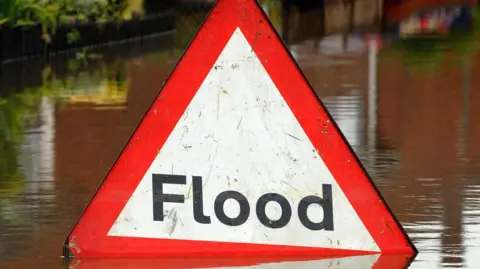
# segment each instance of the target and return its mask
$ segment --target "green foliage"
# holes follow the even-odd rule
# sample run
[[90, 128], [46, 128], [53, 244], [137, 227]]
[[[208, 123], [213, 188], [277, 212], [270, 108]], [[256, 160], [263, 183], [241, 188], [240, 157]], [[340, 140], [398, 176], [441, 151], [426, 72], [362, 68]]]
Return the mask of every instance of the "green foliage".
[[10, 5], [10, 1], [12, 0], [0, 0], [0, 25], [6, 22], [8, 19], [7, 20], [8, 9]]
[[80, 38], [80, 33], [78, 32], [79, 31], [75, 29], [71, 31], [67, 34], [67, 43], [70, 44], [76, 43]]
[[277, 0], [259, 0], [259, 2], [268, 16], [270, 21], [271, 21], [276, 30], [276, 31], [281, 32], [282, 20], [282, 2]]
[[175, 29], [176, 33], [174, 36], [174, 47], [180, 49], [180, 51], [175, 53], [181, 53], [187, 46], [192, 39], [202, 23], [208, 13], [208, 10], [200, 10], [194, 11], [196, 12], [180, 10], [175, 12]]
[[[0, 7], [0, 24], [4, 23], [13, 27], [27, 27], [37, 25], [41, 25], [43, 38], [46, 43], [50, 43], [52, 35], [54, 35], [58, 26], [64, 24], [68, 24], [87, 21], [89, 17], [94, 19], [99, 22], [104, 21], [118, 21], [126, 7], [126, 0], [93, 1], [63, 0], [10, 0], [6, 14], [2, 15], [2, 10]], [[67, 38], [69, 43], [77, 42], [80, 38], [79, 32], [74, 30], [68, 34]]]
[[50, 1], [40, 2], [36, 0], [13, 0], [9, 9], [7, 24], [8, 23], [13, 26], [32, 26], [38, 24], [40, 24], [42, 28], [42, 36], [46, 43], [50, 43], [51, 38], [51, 34], [53, 34], [57, 25], [61, 14], [70, 8], [69, 2], [68, 0]]
[[106, 7], [106, 14], [107, 20], [110, 19], [117, 21], [119, 21], [122, 17], [123, 13], [127, 8], [127, 1], [125, 0], [110, 0], [110, 2]]

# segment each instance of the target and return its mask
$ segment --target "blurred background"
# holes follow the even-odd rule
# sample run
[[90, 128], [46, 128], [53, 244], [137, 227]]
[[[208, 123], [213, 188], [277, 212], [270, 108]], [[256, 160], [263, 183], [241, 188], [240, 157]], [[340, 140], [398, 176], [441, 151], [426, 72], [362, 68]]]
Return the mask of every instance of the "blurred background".
[[[261, 5], [317, 93], [328, 108], [390, 206], [420, 251], [410, 268], [477, 268], [480, 264], [480, 168], [480, 125], [480, 6], [477, 0], [260, 0]], [[209, 11], [216, 1], [204, 0], [0, 0], [0, 268], [62, 268], [61, 246], [72, 225], [78, 218]]]

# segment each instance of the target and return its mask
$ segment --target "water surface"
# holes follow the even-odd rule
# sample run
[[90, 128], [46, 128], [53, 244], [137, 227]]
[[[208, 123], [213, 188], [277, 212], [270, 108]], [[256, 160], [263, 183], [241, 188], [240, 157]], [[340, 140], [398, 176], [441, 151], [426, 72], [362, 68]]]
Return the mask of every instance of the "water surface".
[[[285, 25], [275, 23], [285, 38], [293, 55], [362, 161], [384, 197], [420, 252], [409, 268], [475, 268], [480, 265], [480, 236], [480, 142], [480, 99], [480, 60], [477, 43], [478, 30], [462, 32], [453, 37], [417, 38], [399, 39], [391, 34], [375, 35], [375, 42], [369, 42], [365, 32], [312, 37], [307, 33], [304, 37], [286, 38]], [[61, 249], [64, 239], [90, 199], [172, 69], [205, 13], [199, 12], [185, 16], [178, 15], [177, 31], [141, 43], [135, 42], [96, 52], [100, 55], [80, 55], [55, 59], [47, 63], [31, 60], [2, 65], [0, 75], [0, 262], [1, 268], [62, 268]], [[274, 22], [279, 21], [275, 7], [269, 6], [269, 14]]]

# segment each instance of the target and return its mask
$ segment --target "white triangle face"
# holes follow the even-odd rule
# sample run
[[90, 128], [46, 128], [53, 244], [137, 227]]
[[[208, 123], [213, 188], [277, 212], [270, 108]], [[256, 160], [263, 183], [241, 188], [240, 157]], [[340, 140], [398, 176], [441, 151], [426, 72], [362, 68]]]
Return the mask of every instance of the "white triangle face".
[[[378, 247], [363, 224], [310, 141], [238, 27], [178, 123], [109, 232], [109, 236], [176, 239], [317, 247], [357, 250], [379, 251]], [[291, 219], [281, 228], [270, 228], [260, 222], [256, 209], [257, 199], [267, 193], [277, 193], [285, 197], [291, 209]], [[214, 201], [223, 191], [235, 191], [241, 193], [248, 201], [250, 212], [245, 222], [237, 226], [230, 226], [221, 222], [215, 211]], [[164, 221], [153, 221], [153, 206], [152, 174], [182, 175], [186, 177], [185, 184], [163, 183], [163, 193], [184, 196], [184, 203], [163, 202]], [[323, 198], [323, 184], [331, 184], [333, 231], [323, 218], [329, 215], [319, 204], [311, 204], [305, 214], [311, 222], [324, 224], [324, 230], [311, 230], [300, 221], [298, 206], [303, 197], [313, 195]], [[210, 224], [198, 223], [194, 217], [192, 176], [202, 177], [203, 190], [203, 215], [210, 217]], [[270, 202], [262, 209], [273, 224], [279, 219], [282, 213], [280, 205], [275, 202]], [[240, 212], [239, 202], [228, 198], [222, 208], [228, 218], [236, 218]]]

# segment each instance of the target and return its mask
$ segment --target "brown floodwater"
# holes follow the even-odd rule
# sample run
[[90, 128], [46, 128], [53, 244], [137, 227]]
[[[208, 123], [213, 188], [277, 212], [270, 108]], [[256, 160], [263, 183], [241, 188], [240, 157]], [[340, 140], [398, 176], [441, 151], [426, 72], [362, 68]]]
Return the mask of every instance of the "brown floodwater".
[[[480, 264], [480, 146], [476, 139], [480, 138], [480, 56], [473, 31], [450, 38], [409, 39], [402, 41], [388, 35], [374, 35], [376, 42], [368, 41], [364, 33], [336, 34], [313, 38], [309, 36], [288, 42], [290, 50], [319, 96], [326, 105], [394, 213], [420, 252], [409, 268], [477, 268]], [[183, 28], [140, 42], [127, 43], [91, 53], [57, 57], [46, 63], [34, 59], [3, 64], [0, 69], [0, 268], [62, 268], [62, 245], [72, 226], [80, 215], [172, 69], [198, 25], [198, 19], [188, 25], [183, 17]], [[334, 259], [329, 262], [309, 265], [316, 268], [344, 262], [353, 266], [358, 262]], [[101, 262], [98, 268], [111, 268]], [[204, 12], [194, 18], [204, 18]], [[137, 260], [139, 269], [143, 262]], [[119, 263], [117, 269], [126, 265]]]

